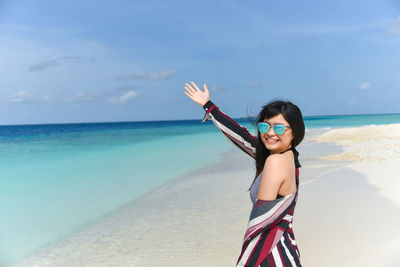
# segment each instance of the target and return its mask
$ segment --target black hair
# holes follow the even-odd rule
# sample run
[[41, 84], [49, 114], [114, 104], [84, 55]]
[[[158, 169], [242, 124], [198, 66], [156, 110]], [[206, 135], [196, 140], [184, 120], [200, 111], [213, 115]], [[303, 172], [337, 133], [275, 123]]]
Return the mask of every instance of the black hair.
[[[278, 115], [281, 114], [289, 124], [291, 128], [293, 136], [292, 147], [295, 147], [300, 144], [304, 137], [305, 133], [305, 127], [301, 111], [296, 105], [289, 101], [279, 100], [272, 100], [263, 106], [257, 117], [257, 123], [262, 122], [266, 119], [269, 119]], [[265, 162], [267, 158], [270, 154], [270, 152], [265, 146], [261, 139], [259, 131], [257, 131], [257, 137], [258, 141], [256, 147], [256, 172], [255, 177], [249, 190], [258, 176], [262, 171], [264, 167]]]

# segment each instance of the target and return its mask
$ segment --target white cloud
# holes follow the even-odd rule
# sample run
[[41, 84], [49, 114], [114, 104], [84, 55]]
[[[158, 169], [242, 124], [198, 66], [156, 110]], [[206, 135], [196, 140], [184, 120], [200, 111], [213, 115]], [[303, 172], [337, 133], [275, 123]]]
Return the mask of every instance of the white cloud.
[[400, 33], [400, 15], [396, 17], [389, 25], [387, 29], [388, 32], [395, 35], [399, 35]]
[[54, 101], [55, 97], [53, 94], [47, 94], [43, 96], [35, 95], [31, 94], [28, 90], [21, 90], [16, 93], [12, 95], [8, 98], [8, 102], [13, 103], [49, 103]]
[[370, 82], [363, 82], [359, 85], [359, 89], [362, 90], [366, 90], [370, 88], [372, 87], [370, 86], [372, 86]]
[[8, 98], [8, 101], [14, 103], [26, 103], [31, 101], [32, 97], [30, 93], [26, 90], [22, 90], [13, 95]]
[[93, 100], [95, 96], [89, 95], [84, 91], [80, 91], [82, 92], [79, 92], [73, 100], [77, 101], [81, 101], [88, 102]]
[[41, 62], [34, 64], [30, 66], [29, 65], [28, 71], [33, 72], [37, 71], [41, 71], [50, 67], [59, 65], [59, 60], [55, 59], [51, 60], [45, 60]]
[[12, 95], [8, 98], [8, 102], [15, 103], [28, 103], [37, 104], [54, 103], [67, 102], [65, 103], [74, 102], [89, 102], [95, 100], [99, 95], [89, 94], [84, 91], [82, 91], [74, 95], [65, 96], [58, 94], [50, 93], [43, 91], [40, 93], [31, 94], [28, 90], [22, 90]]
[[137, 96], [137, 92], [131, 90], [127, 92], [126, 92], [120, 96], [119, 97], [115, 97], [108, 99], [108, 102], [115, 104], [124, 104], [131, 100], [133, 97]]
[[59, 65], [62, 63], [71, 63], [75, 64], [91, 62], [95, 60], [95, 58], [93, 57], [70, 56], [69, 56], [65, 56], [54, 59], [50, 59], [39, 62], [29, 66], [28, 71], [33, 72], [38, 71], [42, 71], [48, 68]]
[[148, 73], [142, 72], [125, 75], [121, 75], [116, 77], [116, 80], [124, 81], [140, 79], [138, 80], [150, 80], [154, 81], [161, 80], [165, 80], [170, 78], [174, 76], [177, 72], [174, 68], [170, 70], [166, 70], [159, 72], [154, 72]]

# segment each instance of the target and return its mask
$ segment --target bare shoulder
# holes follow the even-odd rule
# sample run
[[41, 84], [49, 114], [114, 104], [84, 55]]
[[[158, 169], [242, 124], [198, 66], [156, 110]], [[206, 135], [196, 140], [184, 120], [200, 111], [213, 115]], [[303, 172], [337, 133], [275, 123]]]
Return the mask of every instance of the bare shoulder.
[[284, 159], [286, 158], [286, 155], [285, 154], [275, 153], [277, 154], [272, 154], [268, 156], [266, 160], [270, 160], [271, 161], [275, 160]]
[[279, 189], [284, 182], [288, 176], [288, 170], [290, 166], [290, 162], [287, 156], [282, 154], [273, 154], [268, 156], [265, 162], [263, 173], [261, 179], [257, 198], [264, 200], [271, 200], [276, 199]]
[[269, 156], [268, 156], [265, 162], [264, 167], [263, 173], [265, 173], [264, 177], [270, 179], [272, 179], [280, 181], [284, 180], [285, 177], [287, 172], [288, 164], [289, 163], [287, 159], [284, 155], [280, 154], [273, 154]]
[[264, 168], [279, 167], [289, 167], [292, 160], [288, 155], [280, 154], [273, 154], [268, 156], [265, 162]]

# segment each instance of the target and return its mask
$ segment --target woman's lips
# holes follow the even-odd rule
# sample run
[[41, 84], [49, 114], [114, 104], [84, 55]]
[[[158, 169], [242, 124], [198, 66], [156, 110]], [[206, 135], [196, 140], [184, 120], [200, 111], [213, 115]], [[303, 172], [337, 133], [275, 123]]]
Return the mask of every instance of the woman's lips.
[[278, 142], [279, 140], [270, 139], [266, 138], [266, 142], [272, 144], [274, 144]]

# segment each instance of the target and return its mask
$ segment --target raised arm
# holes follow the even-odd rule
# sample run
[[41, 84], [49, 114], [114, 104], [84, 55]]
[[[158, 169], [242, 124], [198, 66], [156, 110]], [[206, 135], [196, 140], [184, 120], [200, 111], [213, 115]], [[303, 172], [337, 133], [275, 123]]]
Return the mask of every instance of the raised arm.
[[233, 119], [223, 112], [210, 100], [208, 100], [203, 107], [206, 113], [202, 121], [201, 122], [212, 120], [215, 125], [225, 136], [230, 141], [239, 148], [243, 151], [249, 155], [254, 158], [256, 157], [256, 151], [257, 137], [251, 134], [247, 129], [247, 128], [239, 124]]
[[249, 155], [254, 158], [256, 157], [256, 151], [257, 137], [253, 135], [243, 126], [239, 124], [233, 119], [219, 109], [210, 99], [208, 90], [205, 83], [204, 86], [204, 92], [200, 90], [194, 82], [191, 82], [193, 87], [187, 83], [185, 85], [186, 92], [184, 93], [187, 95], [194, 101], [202, 106], [206, 113], [202, 121], [200, 122], [204, 122], [208, 120], [212, 120], [215, 125], [224, 135], [227, 139], [240, 149]]

